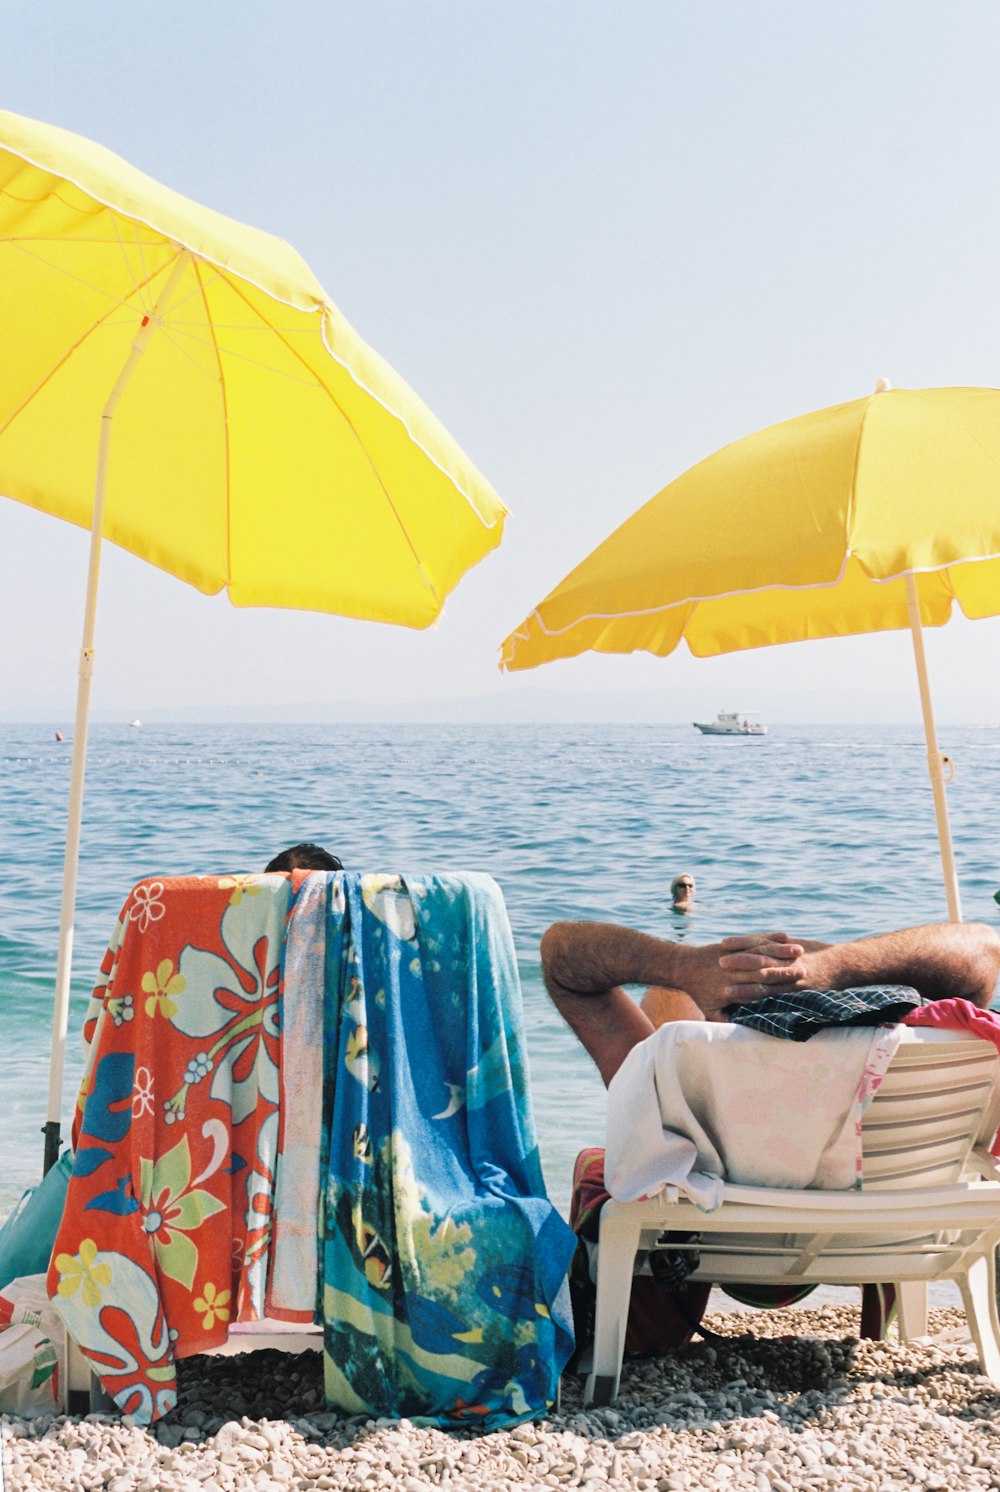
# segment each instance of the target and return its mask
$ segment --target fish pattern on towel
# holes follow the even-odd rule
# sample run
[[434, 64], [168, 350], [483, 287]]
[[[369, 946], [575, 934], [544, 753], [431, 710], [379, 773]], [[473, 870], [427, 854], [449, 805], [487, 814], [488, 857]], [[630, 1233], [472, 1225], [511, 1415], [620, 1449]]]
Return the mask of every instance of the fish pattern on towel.
[[338, 874], [343, 896], [332, 906], [326, 941], [328, 965], [324, 1091], [324, 1277], [326, 1399], [348, 1412], [493, 1428], [547, 1412], [573, 1343], [567, 1273], [576, 1239], [545, 1195], [528, 1093], [520, 987], [509, 923], [500, 890], [489, 876], [380, 877]]

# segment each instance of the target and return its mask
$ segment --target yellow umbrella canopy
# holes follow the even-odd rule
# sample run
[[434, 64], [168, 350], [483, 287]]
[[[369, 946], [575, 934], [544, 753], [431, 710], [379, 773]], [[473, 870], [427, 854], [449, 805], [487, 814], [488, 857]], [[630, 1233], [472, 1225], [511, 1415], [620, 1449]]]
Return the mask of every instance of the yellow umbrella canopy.
[[694, 655], [704, 657], [779, 643], [910, 627], [915, 651], [949, 912], [953, 921], [961, 917], [942, 772], [924, 660], [922, 625], [944, 625], [956, 601], [969, 619], [1000, 614], [1000, 391], [985, 388], [885, 389], [870, 396], [788, 420], [727, 446], [681, 475], [636, 512], [560, 583], [501, 645], [501, 667], [520, 670], [589, 650], [620, 653], [643, 650], [665, 657], [684, 640]]
[[423, 403], [350, 327], [297, 253], [283, 241], [217, 214], [170, 191], [90, 140], [0, 111], [0, 493], [82, 526], [91, 527], [101, 414], [141, 332], [145, 343], [122, 397], [107, 458], [103, 536], [209, 594], [226, 589], [233, 604], [311, 609], [416, 627], [429, 626], [463, 573], [500, 543], [505, 510], [498, 497]]
[[0, 110], [0, 493], [92, 531], [74, 739], [56, 984], [46, 1138], [46, 1170], [58, 1156], [59, 1122], [101, 545], [104, 537], [208, 594], [226, 589], [233, 604], [307, 609], [416, 627], [432, 624], [461, 575], [500, 543], [507, 510], [426, 407], [344, 320], [301, 258], [286, 243], [199, 206], [156, 183], [95, 142]]
[[938, 626], [948, 621], [955, 600], [970, 619], [1000, 614], [1000, 391], [978, 388], [885, 391], [783, 422], [725, 447], [674, 480], [622, 524], [556, 587], [502, 644], [502, 667], [516, 671], [590, 650], [617, 653], [645, 650], [665, 657], [684, 640], [693, 654], [703, 657], [785, 642], [908, 627], [906, 575], [914, 576], [923, 625]]

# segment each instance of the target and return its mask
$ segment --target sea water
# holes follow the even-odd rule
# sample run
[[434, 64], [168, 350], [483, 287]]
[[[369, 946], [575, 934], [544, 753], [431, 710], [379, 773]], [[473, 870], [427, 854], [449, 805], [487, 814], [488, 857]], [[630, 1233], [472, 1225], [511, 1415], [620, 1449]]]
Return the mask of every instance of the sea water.
[[[560, 1210], [567, 1210], [573, 1157], [583, 1145], [603, 1142], [603, 1089], [588, 1058], [551, 1008], [541, 983], [538, 948], [545, 927], [558, 918], [592, 918], [623, 923], [668, 937], [703, 943], [732, 932], [777, 929], [808, 938], [835, 939], [947, 918], [932, 801], [920, 728], [773, 726], [765, 739], [706, 738], [687, 726], [606, 726], [161, 726], [92, 728], [87, 774], [63, 1118], [66, 1136], [82, 1067], [80, 1024], [107, 940], [131, 885], [143, 876], [259, 871], [276, 851], [303, 838], [321, 841], [353, 869], [399, 871], [481, 870], [499, 880], [510, 912], [523, 989], [533, 1104], [547, 1186]], [[0, 726], [0, 1029], [4, 1045], [0, 1121], [0, 1218], [41, 1172], [70, 751], [41, 726]], [[1000, 884], [1000, 727], [941, 732], [958, 770], [948, 792], [965, 919], [1000, 922], [993, 894]], [[695, 910], [683, 917], [670, 909], [669, 880], [683, 869], [698, 881]]]

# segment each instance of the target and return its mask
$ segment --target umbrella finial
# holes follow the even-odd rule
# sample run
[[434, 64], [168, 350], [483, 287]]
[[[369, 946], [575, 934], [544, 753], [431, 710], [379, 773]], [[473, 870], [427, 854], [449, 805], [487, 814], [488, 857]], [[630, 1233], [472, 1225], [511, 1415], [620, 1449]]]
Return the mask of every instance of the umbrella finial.
[[890, 381], [883, 377], [879, 377], [876, 382], [875, 389], [876, 393], [891, 391], [892, 385]]

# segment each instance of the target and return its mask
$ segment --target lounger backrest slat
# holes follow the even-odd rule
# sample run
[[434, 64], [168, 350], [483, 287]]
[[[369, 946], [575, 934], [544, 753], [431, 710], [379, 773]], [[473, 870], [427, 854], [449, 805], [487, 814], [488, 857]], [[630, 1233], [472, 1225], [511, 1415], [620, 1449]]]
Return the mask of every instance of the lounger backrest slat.
[[867, 1190], [909, 1188], [953, 1183], [959, 1179], [995, 1094], [1000, 1073], [1000, 1054], [993, 1045], [975, 1038], [955, 1039], [944, 1043], [904, 1044], [894, 1057], [862, 1121], [863, 1185]]

